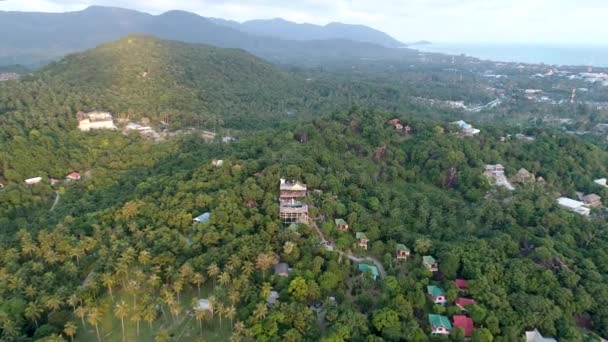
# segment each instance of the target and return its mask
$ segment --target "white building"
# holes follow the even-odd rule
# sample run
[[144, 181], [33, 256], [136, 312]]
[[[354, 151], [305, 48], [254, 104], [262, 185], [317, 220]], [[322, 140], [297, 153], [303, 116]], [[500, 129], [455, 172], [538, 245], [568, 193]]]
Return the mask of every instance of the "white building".
[[480, 133], [480, 130], [475, 128], [471, 125], [462, 120], [460, 120], [453, 123], [453, 124], [457, 125], [461, 130], [462, 135], [467, 136], [472, 136], [476, 135]]
[[571, 199], [563, 197], [562, 197], [557, 200], [558, 201], [558, 205], [563, 208], [584, 216], [586, 216], [590, 215], [591, 210], [585, 203]]
[[25, 182], [26, 184], [31, 185], [37, 184], [41, 182], [42, 180], [42, 178], [40, 177], [36, 177], [34, 178], [26, 179]]
[[113, 118], [111, 114], [107, 112], [94, 111], [94, 112], [85, 113], [81, 112], [77, 113], [78, 125], [78, 129], [84, 132], [87, 132], [94, 129], [116, 129], [116, 126], [114, 125]]
[[608, 183], [607, 185], [608, 180], [605, 178], [600, 178], [602, 179], [598, 179], [594, 181], [597, 184], [604, 187], [608, 187]]
[[526, 342], [557, 342], [556, 339], [543, 337], [543, 335], [536, 329], [532, 330], [534, 331], [526, 331], [525, 336]]
[[199, 311], [208, 311], [212, 313], [213, 313], [213, 308], [211, 302], [207, 299], [199, 299], [199, 300], [196, 307], [195, 306], [194, 310]]

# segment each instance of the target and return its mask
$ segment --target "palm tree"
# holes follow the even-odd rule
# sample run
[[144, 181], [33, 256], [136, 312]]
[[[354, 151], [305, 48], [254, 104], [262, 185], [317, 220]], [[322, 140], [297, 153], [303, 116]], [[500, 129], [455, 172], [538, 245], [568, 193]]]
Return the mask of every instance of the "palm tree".
[[141, 251], [138, 257], [138, 260], [141, 265], [145, 266], [149, 264], [151, 260], [150, 252], [146, 251], [148, 250], [144, 250], [142, 251]]
[[139, 330], [140, 322], [142, 319], [143, 313], [141, 309], [139, 307], [135, 306], [131, 314], [131, 321], [135, 322], [136, 324], [136, 333], [138, 337], [139, 335]]
[[241, 260], [239, 256], [235, 254], [232, 254], [229, 258], [228, 264], [227, 264], [230, 271], [233, 272], [240, 268], [241, 264], [242, 264]]
[[233, 325], [233, 321], [236, 315], [236, 309], [234, 305], [228, 306], [230, 307], [225, 308], [225, 315], [229, 320], [230, 318], [231, 325]]
[[206, 319], [206, 312], [202, 310], [194, 310], [196, 320], [199, 322], [200, 331], [201, 335], [203, 334], [202, 323], [202, 321]]
[[7, 318], [3, 320], [2, 325], [2, 335], [0, 335], [10, 341], [14, 339], [18, 334], [19, 332], [15, 323], [16, 322], [12, 320]]
[[77, 325], [72, 322], [73, 321], [67, 321], [64, 326], [64, 330], [63, 330], [66, 336], [70, 337], [70, 338], [72, 342], [75, 334], [76, 334], [77, 330]]
[[214, 288], [215, 286], [215, 278], [220, 272], [220, 270], [218, 266], [214, 263], [210, 265], [207, 270], [207, 273], [209, 277], [214, 279]]
[[154, 341], [157, 342], [168, 342], [171, 340], [170, 337], [168, 330], [164, 329], [163, 329], [161, 330], [160, 330]]
[[38, 304], [34, 302], [31, 302], [27, 304], [27, 305], [24, 312], [24, 316], [28, 319], [34, 322], [36, 327], [38, 327], [38, 321], [40, 318], [43, 310], [42, 310]]
[[217, 313], [219, 317], [220, 329], [222, 325], [222, 317], [224, 313], [224, 307], [222, 303], [221, 302], [217, 302], [212, 305], [214, 313]]
[[263, 276], [265, 279], [266, 275], [266, 271], [271, 267], [273, 262], [274, 262], [274, 256], [267, 254], [263, 253], [259, 254], [256, 260], [256, 266], [263, 272]]
[[252, 275], [254, 270], [254, 266], [252, 262], [248, 261], [244, 262], [241, 268], [242, 272], [242, 274], [246, 276], [248, 278]]
[[81, 319], [83, 327], [87, 327], [86, 326], [84, 318], [87, 314], [87, 311], [85, 307], [81, 306], [78, 306], [74, 311], [75, 315], [79, 318]]
[[62, 302], [62, 301], [57, 295], [54, 295], [47, 297], [45, 301], [45, 305], [49, 310], [56, 311], [60, 309]]
[[179, 279], [177, 279], [173, 284], [173, 291], [176, 293], [177, 297], [177, 301], [180, 302], [180, 294], [183, 289], [183, 280]]
[[161, 278], [156, 274], [152, 274], [149, 278], [148, 280], [148, 284], [154, 289], [155, 289], [159, 286], [161, 282]]
[[272, 290], [272, 286], [270, 283], [266, 282], [264, 282], [262, 286], [261, 292], [261, 296], [263, 300], [266, 300], [270, 294], [270, 293]]
[[29, 285], [25, 288], [24, 292], [26, 297], [30, 298], [28, 299], [33, 299], [36, 297], [37, 293], [37, 292], [36, 288], [31, 285]]
[[219, 276], [219, 281], [218, 281], [221, 286], [225, 286], [229, 284], [231, 280], [230, 274], [227, 272], [222, 272]]
[[198, 295], [200, 298], [200, 289], [201, 285], [205, 282], [205, 280], [204, 276], [200, 273], [194, 273], [192, 277], [191, 278], [191, 283], [197, 286], [198, 291]]
[[99, 308], [95, 307], [92, 307], [87, 310], [87, 320], [90, 324], [95, 326], [97, 337], [99, 342], [101, 342], [100, 334], [99, 332], [98, 325], [101, 319], [101, 312]]
[[156, 309], [154, 305], [153, 304], [149, 304], [144, 308], [143, 313], [143, 319], [149, 323], [150, 328], [152, 328], [152, 322], [156, 319], [157, 315]]
[[267, 307], [265, 303], [258, 303], [253, 313], [254, 317], [257, 321], [260, 321], [266, 318], [267, 312], [268, 311]]
[[116, 305], [114, 313], [117, 318], [121, 320], [122, 334], [123, 340], [125, 340], [125, 334], [124, 319], [129, 313], [128, 307], [124, 300], [122, 301]]
[[77, 306], [80, 302], [81, 301], [78, 295], [74, 294], [73, 294], [69, 296], [67, 300], [68, 305], [70, 305], [73, 309], [75, 312], [76, 308], [76, 304]]
[[112, 289], [116, 283], [116, 279], [113, 274], [109, 273], [103, 273], [101, 276], [101, 281], [104, 286], [106, 286], [111, 297], [112, 303], [113, 301], [113, 296]]

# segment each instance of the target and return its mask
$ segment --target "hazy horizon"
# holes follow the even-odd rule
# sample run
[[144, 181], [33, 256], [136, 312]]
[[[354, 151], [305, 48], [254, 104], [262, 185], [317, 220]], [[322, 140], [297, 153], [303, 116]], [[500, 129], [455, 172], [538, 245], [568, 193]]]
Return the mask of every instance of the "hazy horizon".
[[[247, 20], [280, 18], [294, 22], [324, 25], [333, 22], [366, 25], [387, 33], [403, 42], [426, 40], [433, 42], [450, 43], [562, 45], [574, 46], [579, 45], [607, 46], [604, 36], [608, 31], [603, 24], [604, 13], [608, 13], [608, 3], [598, 0], [582, 0], [575, 3], [565, 0], [550, 1], [546, 0], [516, 0], [509, 2], [490, 0], [410, 0], [405, 6], [401, 1], [381, 0], [371, 3], [360, 0], [340, 0], [330, 3], [319, 0], [306, 0], [287, 4], [274, 0], [215, 0], [173, 1], [163, 0], [122, 2], [115, 0], [100, 0], [96, 1], [82, 0], [0, 0], [0, 11], [51, 12], [79, 11], [93, 5], [126, 8], [157, 15], [171, 10], [189, 11], [205, 17], [213, 17], [242, 22]], [[568, 25], [563, 21], [567, 18]]]

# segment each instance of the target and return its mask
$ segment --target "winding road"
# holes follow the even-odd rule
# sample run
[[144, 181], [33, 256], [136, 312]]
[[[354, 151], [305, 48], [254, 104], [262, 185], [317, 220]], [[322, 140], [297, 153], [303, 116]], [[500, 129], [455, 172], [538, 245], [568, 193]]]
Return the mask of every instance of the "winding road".
[[51, 211], [53, 211], [58, 203], [59, 202], [60, 196], [59, 191], [55, 190], [56, 197], [52, 206], [50, 210]]
[[[380, 274], [381, 278], [385, 278], [387, 274], [383, 266], [379, 260], [373, 257], [368, 256], [362, 257], [357, 257], [353, 255], [353, 254], [349, 252], [337, 251], [340, 255], [346, 257], [350, 260], [354, 262], [365, 262], [363, 261], [372, 262], [376, 266]], [[311, 220], [312, 225], [317, 232], [323, 244], [328, 251], [334, 251], [333, 246], [331, 247], [327, 245], [327, 241], [315, 221]]]

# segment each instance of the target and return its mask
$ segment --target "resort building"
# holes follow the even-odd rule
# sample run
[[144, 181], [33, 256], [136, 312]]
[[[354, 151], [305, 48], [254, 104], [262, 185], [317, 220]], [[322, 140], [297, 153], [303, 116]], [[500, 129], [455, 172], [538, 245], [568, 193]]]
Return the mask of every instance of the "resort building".
[[116, 129], [116, 126], [114, 125], [113, 118], [111, 114], [107, 112], [94, 111], [88, 113], [78, 112], [77, 115], [78, 125], [78, 129], [84, 132], [96, 129]]

